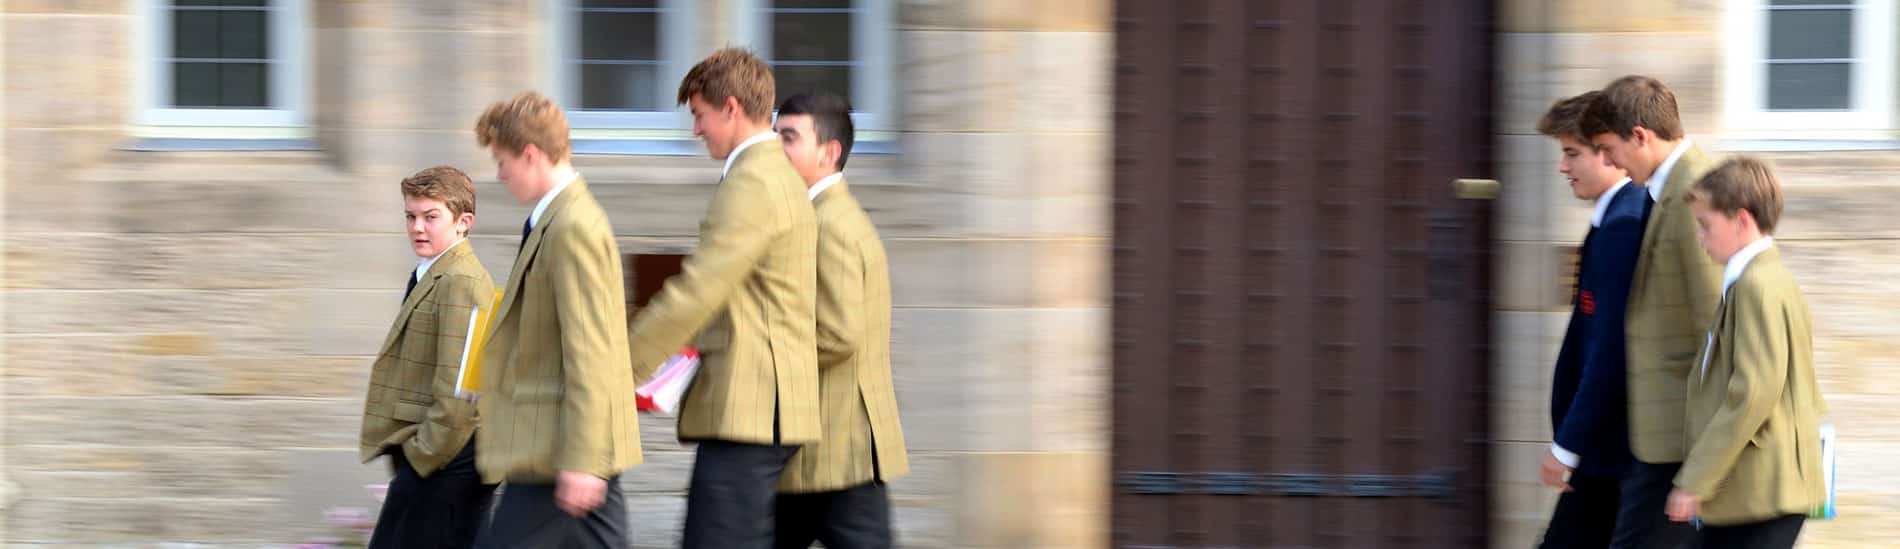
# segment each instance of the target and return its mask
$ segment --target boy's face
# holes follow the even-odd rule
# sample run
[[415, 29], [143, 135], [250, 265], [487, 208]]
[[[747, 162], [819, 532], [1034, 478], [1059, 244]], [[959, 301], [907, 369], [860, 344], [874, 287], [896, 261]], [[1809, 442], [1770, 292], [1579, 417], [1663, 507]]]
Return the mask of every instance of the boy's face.
[[1579, 141], [1571, 137], [1559, 137], [1561, 153], [1558, 169], [1565, 177], [1576, 198], [1589, 201], [1598, 199], [1624, 177], [1624, 171], [1611, 164], [1603, 153], [1599, 152], [1590, 144]]
[[779, 135], [787, 156], [795, 170], [809, 186], [834, 172], [835, 156], [828, 154], [830, 148], [828, 143], [821, 147], [817, 142], [812, 116], [805, 114], [779, 115], [774, 128]]
[[490, 145], [490, 152], [497, 166], [497, 176], [506, 186], [516, 200], [523, 203], [529, 203], [539, 199], [546, 191], [542, 176], [546, 169], [538, 169], [540, 155], [537, 147], [531, 144], [525, 146], [519, 154], [515, 153], [500, 145]]
[[1739, 210], [1733, 215], [1726, 215], [1711, 207], [1708, 200], [1695, 200], [1692, 205], [1692, 210], [1698, 226], [1698, 240], [1707, 255], [1718, 264], [1725, 264], [1740, 250], [1761, 237], [1760, 233], [1755, 231], [1752, 216], [1745, 210]]
[[706, 101], [702, 95], [696, 94], [689, 98], [688, 104], [694, 119], [694, 135], [702, 138], [712, 159], [725, 160], [743, 137], [737, 136], [738, 128], [737, 120], [744, 116], [743, 112], [737, 108], [736, 99], [729, 98], [724, 103], [716, 105]]
[[407, 233], [414, 251], [419, 258], [435, 257], [459, 240], [469, 230], [474, 218], [473, 213], [465, 213], [459, 216], [454, 215], [442, 201], [430, 198], [405, 196], [405, 215], [407, 222]]
[[1640, 183], [1644, 183], [1657, 167], [1646, 155], [1643, 146], [1647, 129], [1636, 128], [1631, 137], [1626, 139], [1613, 133], [1603, 133], [1592, 137], [1592, 145], [1603, 154], [1610, 164], [1625, 171], [1627, 175]]

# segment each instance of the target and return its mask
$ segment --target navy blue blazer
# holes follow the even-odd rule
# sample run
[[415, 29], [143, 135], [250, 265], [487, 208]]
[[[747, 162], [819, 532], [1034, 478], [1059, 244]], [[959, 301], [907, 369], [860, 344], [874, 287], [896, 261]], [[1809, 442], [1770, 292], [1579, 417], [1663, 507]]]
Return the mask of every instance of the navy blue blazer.
[[1628, 435], [1626, 379], [1625, 324], [1627, 300], [1652, 202], [1645, 187], [1629, 183], [1615, 193], [1599, 227], [1590, 229], [1582, 247], [1571, 319], [1554, 369], [1551, 400], [1551, 417], [1555, 443], [1568, 451], [1578, 454], [1581, 462], [1572, 475], [1587, 477], [1618, 476], [1633, 462]]

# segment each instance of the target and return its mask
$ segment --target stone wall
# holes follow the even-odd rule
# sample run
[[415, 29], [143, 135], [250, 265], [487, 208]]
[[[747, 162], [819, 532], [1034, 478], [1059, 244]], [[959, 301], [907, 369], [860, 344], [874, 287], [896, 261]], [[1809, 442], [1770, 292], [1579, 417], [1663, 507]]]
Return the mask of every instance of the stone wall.
[[[476, 176], [481, 199], [473, 243], [498, 280], [506, 278], [518, 223], [529, 209], [509, 200], [468, 130], [482, 105], [539, 83], [543, 55], [510, 43], [540, 44], [543, 1], [311, 1], [315, 152], [132, 152], [119, 149], [129, 140], [132, 1], [15, 1], [5, 5], [4, 275], [4, 414], [5, 544], [15, 545], [198, 543], [223, 547], [295, 542], [315, 533], [327, 505], [369, 505], [361, 485], [379, 480], [381, 467], [355, 464], [354, 441], [367, 371], [413, 261], [399, 236], [399, 177], [429, 164], [454, 163]], [[849, 180], [882, 231], [893, 260], [895, 376], [916, 472], [891, 486], [904, 547], [1100, 547], [1106, 527], [1109, 1], [1035, 3], [893, 1], [898, 18], [896, 155], [854, 155]], [[581, 156], [575, 160], [612, 216], [624, 252], [667, 250], [690, 244], [720, 164], [702, 157]], [[670, 421], [643, 421], [648, 462], [625, 477], [640, 546], [671, 547], [681, 516], [690, 452], [673, 441]], [[724, 43], [724, 25], [706, 22], [705, 49]], [[725, 13], [736, 3], [702, 2], [702, 14]]]

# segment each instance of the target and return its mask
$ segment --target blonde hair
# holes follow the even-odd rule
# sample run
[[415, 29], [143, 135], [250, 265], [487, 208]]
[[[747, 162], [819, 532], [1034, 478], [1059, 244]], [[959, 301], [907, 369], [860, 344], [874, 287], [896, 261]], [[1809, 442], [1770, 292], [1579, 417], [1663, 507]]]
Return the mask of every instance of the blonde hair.
[[529, 91], [517, 95], [509, 100], [491, 104], [479, 117], [474, 128], [478, 144], [487, 147], [498, 145], [519, 155], [531, 143], [553, 162], [567, 160], [569, 153], [569, 127], [564, 112], [558, 104], [540, 93]]
[[678, 104], [686, 104], [696, 94], [704, 101], [716, 105], [723, 105], [727, 97], [737, 98], [747, 117], [756, 122], [763, 122], [769, 119], [776, 93], [774, 76], [767, 65], [746, 49], [731, 47], [719, 49], [691, 68], [682, 80], [677, 95]]
[[470, 178], [461, 170], [448, 166], [436, 166], [419, 171], [401, 182], [402, 193], [407, 198], [424, 198], [440, 201], [447, 207], [451, 215], [458, 218], [463, 214], [474, 214], [476, 204], [476, 195]]

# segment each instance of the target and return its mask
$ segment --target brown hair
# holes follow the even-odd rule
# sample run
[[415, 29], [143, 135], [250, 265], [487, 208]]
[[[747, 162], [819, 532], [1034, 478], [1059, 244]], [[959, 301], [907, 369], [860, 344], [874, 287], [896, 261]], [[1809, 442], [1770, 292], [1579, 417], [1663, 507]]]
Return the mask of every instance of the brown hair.
[[1750, 212], [1762, 234], [1772, 234], [1783, 207], [1783, 193], [1770, 165], [1764, 161], [1750, 156], [1736, 156], [1724, 161], [1697, 181], [1686, 196], [1689, 203], [1706, 201], [1710, 208], [1732, 218], [1739, 210]]
[[404, 198], [421, 198], [437, 200], [443, 203], [451, 215], [457, 218], [464, 214], [474, 214], [476, 204], [476, 195], [470, 179], [464, 172], [449, 166], [436, 166], [420, 171], [400, 182]]
[[677, 100], [682, 106], [697, 94], [703, 101], [722, 106], [727, 97], [736, 98], [748, 117], [756, 122], [763, 122], [769, 119], [776, 93], [774, 76], [767, 65], [747, 50], [730, 47], [719, 49], [691, 68], [682, 80], [678, 92]]
[[1556, 101], [1537, 123], [1537, 131], [1544, 135], [1555, 138], [1570, 138], [1587, 145], [1592, 140], [1583, 131], [1580, 124], [1586, 110], [1602, 94], [1598, 91], [1590, 91], [1580, 95]]
[[529, 91], [517, 95], [509, 100], [491, 104], [476, 121], [475, 130], [478, 144], [487, 147], [498, 145], [519, 155], [531, 143], [556, 164], [569, 156], [569, 128], [564, 112], [558, 104], [540, 93]]
[[1664, 141], [1675, 141], [1685, 135], [1679, 115], [1676, 98], [1666, 85], [1648, 76], [1631, 75], [1617, 79], [1604, 88], [1600, 96], [1590, 104], [1582, 120], [1582, 131], [1592, 137], [1608, 133], [1628, 140], [1637, 126], [1645, 128]]

